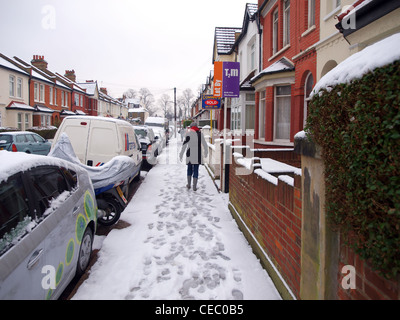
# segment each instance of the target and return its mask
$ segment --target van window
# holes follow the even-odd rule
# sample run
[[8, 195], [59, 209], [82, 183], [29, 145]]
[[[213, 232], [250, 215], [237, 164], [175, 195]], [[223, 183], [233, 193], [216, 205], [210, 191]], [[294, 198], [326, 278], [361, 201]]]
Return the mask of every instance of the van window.
[[26, 193], [22, 181], [21, 175], [18, 174], [11, 177], [6, 181], [2, 182], [0, 185], [0, 255], [8, 249], [12, 245], [14, 237], [23, 235], [26, 233], [23, 227], [22, 229], [20, 224], [24, 224], [24, 221], [30, 221], [29, 216], [29, 208]]

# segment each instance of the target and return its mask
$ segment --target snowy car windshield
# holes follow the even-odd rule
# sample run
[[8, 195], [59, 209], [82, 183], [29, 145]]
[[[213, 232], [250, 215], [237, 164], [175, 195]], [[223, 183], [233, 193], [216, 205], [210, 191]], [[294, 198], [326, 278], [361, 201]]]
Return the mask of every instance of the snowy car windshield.
[[147, 136], [147, 131], [144, 129], [135, 129], [136, 134], [141, 137], [144, 138]]

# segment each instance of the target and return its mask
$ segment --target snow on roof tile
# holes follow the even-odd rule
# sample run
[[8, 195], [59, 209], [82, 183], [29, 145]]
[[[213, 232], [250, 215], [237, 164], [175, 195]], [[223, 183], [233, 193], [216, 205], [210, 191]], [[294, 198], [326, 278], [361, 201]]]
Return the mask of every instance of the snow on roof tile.
[[246, 8], [246, 9], [250, 16], [251, 18], [258, 10], [258, 4], [247, 3]]
[[292, 71], [296, 69], [294, 67], [287, 58], [283, 57], [266, 68], [257, 75], [250, 80], [252, 82], [263, 76], [268, 74], [272, 74], [281, 72]]
[[[23, 69], [18, 67], [14, 64], [10, 62], [2, 57], [0, 57], [0, 65], [9, 69], [16, 71], [20, 73], [22, 73], [26, 75], [30, 75]], [[8, 58], [13, 61], [15, 61], [11, 58]]]
[[216, 43], [217, 49], [218, 54], [225, 54], [229, 53], [236, 40], [236, 33], [240, 33], [242, 30], [242, 28], [232, 28], [220, 27], [216, 27], [215, 32]]

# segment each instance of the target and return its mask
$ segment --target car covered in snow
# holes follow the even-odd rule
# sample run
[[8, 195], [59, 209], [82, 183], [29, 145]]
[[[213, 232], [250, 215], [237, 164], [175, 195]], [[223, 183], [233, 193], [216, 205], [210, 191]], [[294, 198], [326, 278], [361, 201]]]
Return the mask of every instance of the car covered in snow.
[[148, 117], [145, 122], [145, 126], [152, 128], [158, 140], [159, 139], [162, 143], [163, 148], [166, 144], [167, 146], [169, 137], [168, 138], [167, 131], [168, 125], [168, 121], [166, 118], [156, 117]]
[[77, 275], [82, 275], [89, 264], [94, 236], [96, 230], [97, 206], [92, 183], [86, 170], [67, 161], [48, 156], [33, 155], [0, 151], [0, 239], [0, 299], [57, 299], [72, 279]]
[[45, 155], [49, 153], [51, 147], [51, 143], [37, 134], [32, 132], [20, 131], [14, 132], [0, 132], [0, 150], [5, 150], [15, 152], [22, 152], [34, 154]]

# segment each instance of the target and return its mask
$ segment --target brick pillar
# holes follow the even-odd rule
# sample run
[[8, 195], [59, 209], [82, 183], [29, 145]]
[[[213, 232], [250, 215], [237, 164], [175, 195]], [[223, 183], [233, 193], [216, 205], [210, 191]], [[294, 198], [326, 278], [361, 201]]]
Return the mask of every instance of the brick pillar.
[[295, 151], [301, 155], [302, 171], [302, 224], [301, 269], [300, 292], [300, 298], [304, 300], [314, 300], [337, 299], [337, 279], [339, 252], [339, 238], [338, 233], [332, 231], [326, 220], [325, 207], [325, 187], [324, 166], [319, 147], [305, 138], [295, 138]]

